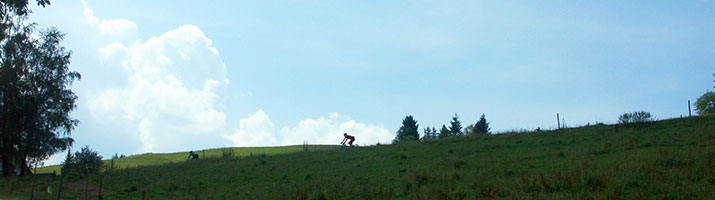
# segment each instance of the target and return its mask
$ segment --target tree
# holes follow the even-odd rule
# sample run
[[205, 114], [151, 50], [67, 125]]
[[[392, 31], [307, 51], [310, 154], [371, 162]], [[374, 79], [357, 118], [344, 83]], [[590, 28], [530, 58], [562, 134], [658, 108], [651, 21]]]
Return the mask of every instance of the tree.
[[434, 127], [430, 128], [432, 129], [432, 139], [438, 139], [438, 133], [436, 128]]
[[432, 140], [437, 139], [437, 130], [433, 127], [426, 127], [423, 132], [424, 132], [423, 138], [421, 139], [426, 140]]
[[402, 127], [397, 131], [397, 135], [393, 142], [398, 142], [410, 140], [415, 140], [419, 139], [418, 127], [419, 127], [416, 120], [410, 114], [403, 119], [402, 123]]
[[453, 117], [451, 123], [450, 121], [450, 125], [449, 129], [452, 135], [454, 136], [463, 134], [462, 129], [461, 123], [457, 114], [455, 112], [455, 115]]
[[431, 134], [432, 136], [431, 129], [430, 127], [427, 127], [423, 129], [423, 133], [422, 140], [427, 140], [431, 139]]
[[707, 91], [707, 92], [697, 99], [698, 100], [694, 103], [696, 112], [700, 115], [708, 115], [715, 114], [715, 92], [709, 91]]
[[74, 156], [68, 156], [68, 157], [64, 164], [63, 173], [75, 174], [78, 173], [84, 177], [85, 181], [85, 198], [86, 200], [88, 195], [89, 175], [91, 174], [98, 173], [103, 165], [102, 156], [98, 155], [98, 153], [89, 149], [89, 146], [85, 146], [79, 151], [74, 154]]
[[64, 164], [65, 170], [70, 173], [79, 173], [86, 176], [86, 175], [96, 173], [100, 170], [103, 165], [102, 158], [97, 152], [90, 149], [89, 146], [81, 147], [81, 150], [74, 153], [74, 155], [68, 155], [68, 157]]
[[[27, 0], [0, 0], [0, 136], [0, 149], [4, 176], [10, 176], [15, 169], [15, 165], [19, 165], [21, 174], [31, 173], [28, 166], [29, 162], [39, 162], [46, 159], [53, 154], [63, 150], [72, 145], [73, 141], [69, 136], [78, 121], [70, 117], [69, 113], [76, 108], [75, 102], [77, 97], [69, 88], [73, 81], [80, 78], [80, 74], [69, 70], [71, 52], [60, 46], [60, 42], [65, 36], [54, 28], [39, 32], [35, 31], [35, 24], [29, 24], [25, 22], [29, 12]], [[43, 7], [50, 4], [48, 0], [37, 0], [37, 4]]]
[[448, 138], [446, 137], [451, 137], [452, 135], [451, 131], [449, 129], [448, 130], [444, 124], [440, 130], [439, 135], [439, 139]]
[[475, 130], [475, 125], [473, 124], [472, 124], [468, 125], [468, 126], [464, 128], [464, 131], [465, 135], [471, 135], [475, 133], [474, 130], [475, 132], [474, 128]]
[[485, 114], [482, 114], [478, 122], [475, 124], [473, 133], [474, 132], [476, 134], [490, 134], [490, 129], [489, 125], [490, 123], [486, 121]]

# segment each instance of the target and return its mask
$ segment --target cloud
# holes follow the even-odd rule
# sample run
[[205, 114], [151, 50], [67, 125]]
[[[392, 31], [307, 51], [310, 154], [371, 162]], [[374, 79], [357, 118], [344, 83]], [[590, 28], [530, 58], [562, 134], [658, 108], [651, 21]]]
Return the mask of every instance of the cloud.
[[347, 133], [356, 136], [356, 144], [363, 144], [388, 143], [394, 138], [394, 134], [383, 127], [361, 123], [355, 121], [346, 116], [342, 116], [337, 113], [331, 113], [326, 117], [321, 117], [317, 119], [306, 119], [302, 120], [296, 125], [292, 127], [283, 127], [279, 133], [275, 132], [274, 126], [267, 114], [263, 111], [259, 110], [255, 114], [240, 120], [240, 128], [230, 135], [223, 136], [232, 141], [234, 146], [266, 146], [289, 145], [301, 144], [306, 141], [311, 144], [338, 144], [342, 139], [342, 133]]
[[121, 35], [132, 32], [136, 32], [138, 29], [138, 25], [132, 21], [125, 19], [121, 18], [113, 19], [101, 19], [95, 16], [93, 11], [88, 7], [86, 0], [81, 0], [84, 7], [83, 13], [85, 16], [87, 22], [91, 24], [97, 25], [101, 33], [112, 35], [114, 36]]
[[[238, 129], [231, 133], [227, 130], [227, 119], [222, 100], [230, 83], [227, 77], [227, 69], [213, 43], [197, 25], [183, 25], [157, 36], [144, 40], [131, 35], [115, 36], [98, 34], [105, 42], [96, 48], [96, 54], [105, 70], [119, 70], [121, 74], [113, 74], [120, 82], [112, 85], [102, 79], [99, 91], [87, 92], [87, 103], [93, 122], [117, 129], [117, 137], [131, 138], [141, 144], [138, 152], [171, 152], [214, 147], [229, 144], [236, 146], [270, 146], [299, 144], [306, 140], [312, 144], [337, 144], [342, 138], [342, 133], [346, 132], [356, 136], [356, 144], [389, 143], [395, 135], [383, 127], [361, 123], [336, 113], [329, 113], [326, 117], [302, 119], [294, 126], [287, 126], [277, 129], [268, 114], [261, 110], [240, 120]], [[95, 16], [84, 0], [85, 16], [98, 33], [137, 31], [137, 24], [125, 19], [109, 20], [101, 19]]]
[[277, 139], [274, 134], [275, 133], [275, 129], [274, 125], [267, 114], [262, 110], [258, 110], [256, 113], [240, 120], [240, 126], [238, 130], [234, 133], [230, 135], [225, 135], [224, 137], [232, 142], [236, 146], [272, 146], [277, 144]]
[[[114, 42], [98, 49], [98, 54], [104, 63], [125, 70], [128, 76], [123, 85], [118, 87], [106, 87], [100, 92], [89, 96], [89, 108], [95, 120], [113, 124], [128, 125], [131, 129], [124, 132], [142, 142], [143, 151], [156, 152], [167, 152], [210, 147], [226, 142], [219, 136], [225, 132], [226, 115], [222, 110], [221, 100], [229, 81], [226, 75], [226, 67], [220, 58], [218, 50], [212, 46], [212, 40], [206, 37], [199, 27], [192, 25], [184, 25], [160, 35], [144, 41], [138, 40], [130, 45]], [[121, 24], [136, 24], [106, 20], [95, 18], [89, 18], [99, 22], [99, 31], [106, 31], [108, 27], [123, 29], [130, 27]], [[86, 7], [85, 13], [92, 17], [90, 9]], [[106, 28], [101, 24], [106, 23]]]

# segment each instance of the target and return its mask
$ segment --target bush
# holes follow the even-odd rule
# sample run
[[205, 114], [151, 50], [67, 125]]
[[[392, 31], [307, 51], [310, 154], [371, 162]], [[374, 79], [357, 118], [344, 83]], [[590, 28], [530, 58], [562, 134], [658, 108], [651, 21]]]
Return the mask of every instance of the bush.
[[99, 172], [99, 171], [103, 165], [102, 156], [96, 152], [92, 150], [87, 146], [81, 148], [81, 150], [77, 152], [73, 155], [69, 155], [64, 163], [64, 167], [63, 171], [69, 173], [79, 173], [84, 175]]
[[231, 148], [223, 148], [222, 151], [222, 157], [233, 157], [235, 155], [235, 151]]
[[618, 122], [620, 124], [637, 123], [654, 121], [656, 119], [652, 117], [652, 116], [650, 112], [644, 111], [638, 111], [630, 113], [625, 113], [620, 116]]
[[697, 99], [698, 100], [694, 103], [696, 112], [700, 115], [706, 115], [715, 114], [715, 92], [709, 91], [707, 91], [707, 92]]

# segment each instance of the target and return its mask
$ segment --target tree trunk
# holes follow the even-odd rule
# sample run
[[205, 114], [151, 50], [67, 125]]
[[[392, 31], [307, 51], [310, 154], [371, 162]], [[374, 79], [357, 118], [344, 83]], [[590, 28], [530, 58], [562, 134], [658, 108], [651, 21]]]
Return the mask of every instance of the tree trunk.
[[25, 156], [23, 156], [21, 161], [20, 164], [20, 176], [24, 176], [26, 175], [26, 171], [25, 168], [27, 168], [26, 165], [26, 161]]
[[13, 174], [14, 169], [12, 165], [8, 156], [6, 155], [2, 155], [2, 162], [3, 172], [3, 176], [12, 176]]

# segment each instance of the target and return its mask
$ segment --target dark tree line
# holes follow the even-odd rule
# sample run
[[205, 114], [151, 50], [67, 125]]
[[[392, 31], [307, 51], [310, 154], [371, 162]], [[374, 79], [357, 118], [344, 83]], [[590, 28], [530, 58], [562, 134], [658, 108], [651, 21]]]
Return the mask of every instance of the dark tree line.
[[[74, 81], [80, 79], [80, 74], [69, 69], [71, 52], [59, 44], [65, 35], [53, 27], [42, 31], [36, 31], [36, 24], [27, 22], [29, 11], [27, 0], [0, 0], [0, 136], [0, 145], [3, 176], [9, 176], [19, 169], [21, 175], [31, 173], [28, 165], [33, 162], [39, 162], [46, 159], [53, 154], [66, 149], [74, 142], [69, 136], [79, 121], [71, 118], [69, 113], [76, 108], [77, 96], [68, 88]], [[37, 5], [45, 6], [51, 3], [47, 0], [36, 0]]]
[[434, 140], [463, 135], [484, 134], [490, 134], [490, 128], [484, 114], [482, 114], [479, 120], [475, 124], [471, 124], [465, 128], [462, 128], [462, 125], [456, 112], [449, 123], [449, 127], [443, 124], [439, 131], [434, 127], [427, 127], [423, 129], [423, 134], [421, 138], [419, 137], [418, 128], [419, 126], [413, 116], [409, 115], [404, 118], [402, 122], [402, 125], [397, 132], [397, 137], [392, 141], [395, 143], [402, 141], [417, 140]]

